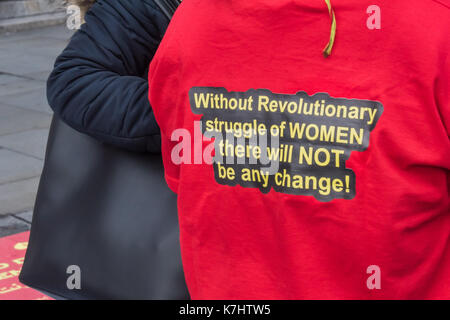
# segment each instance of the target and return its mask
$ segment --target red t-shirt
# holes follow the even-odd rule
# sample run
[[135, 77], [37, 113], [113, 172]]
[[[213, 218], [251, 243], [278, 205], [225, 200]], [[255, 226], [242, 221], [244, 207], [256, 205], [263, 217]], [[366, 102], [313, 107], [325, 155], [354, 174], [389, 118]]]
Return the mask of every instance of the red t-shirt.
[[[450, 298], [450, 239], [449, 180], [450, 158], [449, 52], [450, 8], [446, 0], [395, 1], [387, 0], [370, 1], [360, 0], [332, 0], [337, 22], [336, 38], [331, 55], [325, 59], [321, 52], [329, 40], [331, 20], [323, 0], [271, 0], [237, 1], [184, 0], [176, 13], [150, 67], [149, 78], [149, 98], [162, 132], [162, 148], [167, 183], [178, 196], [182, 257], [187, 284], [193, 299], [387, 299]], [[230, 156], [243, 161], [210, 163], [211, 141], [216, 156]], [[263, 170], [262, 154], [279, 163], [275, 171]], [[232, 128], [236, 136], [218, 139]], [[202, 133], [216, 134], [212, 140], [202, 137]], [[251, 137], [258, 137], [258, 143], [250, 143]], [[259, 145], [265, 138], [270, 143]]]

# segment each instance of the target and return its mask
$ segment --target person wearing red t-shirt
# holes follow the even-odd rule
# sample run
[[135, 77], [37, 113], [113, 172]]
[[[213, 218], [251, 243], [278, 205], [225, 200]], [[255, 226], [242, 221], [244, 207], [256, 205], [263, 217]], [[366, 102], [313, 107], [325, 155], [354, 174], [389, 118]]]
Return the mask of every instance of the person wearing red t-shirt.
[[229, 1], [185, 0], [178, 9], [150, 66], [149, 77], [149, 99], [162, 133], [162, 149], [167, 183], [178, 196], [182, 257], [186, 279], [192, 299], [450, 299], [450, 211], [449, 207], [450, 133], [449, 79], [450, 69], [450, 5], [445, 0], [395, 1], [336, 0], [331, 4], [327, 1], [279, 0]]

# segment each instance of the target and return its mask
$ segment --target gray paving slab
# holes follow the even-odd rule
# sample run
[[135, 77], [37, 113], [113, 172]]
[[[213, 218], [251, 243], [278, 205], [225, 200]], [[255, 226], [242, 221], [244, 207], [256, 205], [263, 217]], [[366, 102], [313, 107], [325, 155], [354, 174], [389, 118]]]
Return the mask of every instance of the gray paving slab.
[[0, 45], [0, 51], [6, 53], [10, 53], [25, 52], [29, 55], [35, 55], [54, 58], [68, 45], [68, 40], [55, 39], [51, 38], [37, 37], [38, 38], [25, 39], [21, 41], [11, 42], [6, 45]]
[[15, 217], [10, 215], [8, 216], [1, 216], [0, 214], [0, 237], [4, 237], [18, 233], [23, 232], [30, 230], [30, 224]]
[[59, 25], [46, 28], [42, 28], [40, 33], [42, 37], [52, 38], [56, 39], [67, 40], [71, 38], [72, 36], [76, 31], [77, 30], [71, 30], [67, 28], [66, 24], [63, 24]]
[[34, 206], [36, 195], [37, 190], [39, 182], [39, 177], [34, 177], [36, 178], [22, 180], [12, 183], [4, 184], [0, 185], [0, 215], [6, 215], [10, 214], [21, 213], [32, 210]]
[[28, 78], [46, 83], [49, 76], [51, 72], [51, 70], [47, 70], [45, 71], [37, 72], [25, 73], [22, 75]]
[[22, 80], [24, 80], [23, 79], [19, 77], [14, 75], [4, 74], [0, 74], [0, 85], [8, 84], [12, 82], [16, 82]]
[[32, 222], [33, 215], [33, 211], [31, 210], [29, 210], [29, 211], [17, 214], [14, 214], [14, 217], [21, 219], [31, 224]]
[[32, 130], [6, 135], [0, 136], [0, 147], [2, 147], [22, 154], [27, 155], [43, 160], [45, 156], [45, 152], [49, 129], [38, 129], [36, 130]]
[[43, 161], [35, 158], [31, 157], [12, 151], [5, 149], [0, 149], [0, 185], [10, 182], [14, 182], [35, 177], [40, 175], [42, 171], [43, 165]]
[[0, 49], [0, 61], [2, 61], [0, 64], [0, 72], [10, 73], [11, 74], [22, 75], [33, 72], [40, 72], [50, 70], [52, 69], [55, 61], [56, 55], [51, 57], [34, 55], [28, 53], [26, 50], [18, 52], [11, 52]]
[[6, 95], [0, 97], [0, 102], [7, 105], [19, 107], [25, 109], [51, 114], [53, 113], [50, 107], [49, 107], [46, 95], [45, 87], [40, 87], [42, 88], [33, 89], [16, 94]]
[[33, 38], [36, 37], [35, 33], [39, 31], [35, 29], [36, 30], [31, 30], [15, 33], [5, 33], [1, 34], [0, 39], [0, 48], [4, 47], [5, 46], [9, 43], [13, 43], [15, 42]]
[[62, 51], [75, 31], [67, 29], [65, 25], [55, 26], [20, 32], [0, 35], [0, 237], [28, 230], [32, 219], [32, 211], [43, 165], [43, 161], [48, 132], [51, 122], [52, 112], [47, 103], [45, 85], [56, 58]]
[[27, 37], [23, 37], [17, 41], [12, 41], [0, 42], [0, 50], [4, 50], [11, 51], [17, 50], [21, 53], [24, 49], [28, 50], [32, 50], [36, 48], [42, 48], [47, 46], [52, 46], [59, 43], [67, 42], [68, 39], [61, 39], [46, 37], [42, 31], [33, 36]]
[[[4, 105], [0, 104], [0, 136], [14, 133], [36, 129], [42, 129], [49, 128], [51, 123], [51, 115], [45, 113], [39, 112], [23, 109], [16, 107]], [[1, 96], [0, 99], [1, 102]]]
[[14, 94], [18, 94], [24, 92], [34, 89], [40, 89], [45, 91], [45, 82], [37, 80], [24, 79], [19, 77], [2, 74], [0, 74], [0, 102], [2, 96]]
[[1, 35], [0, 40], [0, 46], [3, 44], [30, 39], [43, 38], [50, 38], [64, 40], [68, 39], [72, 36], [75, 31], [67, 28], [66, 24], [59, 24], [52, 26], [39, 28], [35, 28], [19, 32], [13, 33], [6, 33]]

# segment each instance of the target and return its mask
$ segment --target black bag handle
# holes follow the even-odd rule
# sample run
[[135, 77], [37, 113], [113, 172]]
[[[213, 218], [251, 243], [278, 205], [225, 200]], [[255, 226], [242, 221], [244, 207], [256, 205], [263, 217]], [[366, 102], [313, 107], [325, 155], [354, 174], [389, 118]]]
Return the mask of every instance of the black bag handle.
[[155, 3], [159, 6], [162, 11], [168, 18], [169, 19], [171, 19], [177, 8], [180, 4], [181, 4], [182, 0], [154, 0]]

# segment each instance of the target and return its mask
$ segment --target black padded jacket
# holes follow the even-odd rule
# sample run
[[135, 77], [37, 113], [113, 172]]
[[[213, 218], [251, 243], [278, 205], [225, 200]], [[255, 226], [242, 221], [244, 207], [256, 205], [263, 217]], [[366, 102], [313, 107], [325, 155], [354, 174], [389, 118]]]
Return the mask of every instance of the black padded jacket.
[[119, 147], [141, 152], [160, 152], [160, 136], [158, 127], [148, 100], [148, 89], [147, 76], [149, 64], [169, 23], [169, 19], [153, 0], [99, 0], [94, 4], [85, 17], [86, 23], [74, 34], [66, 48], [57, 59], [47, 83], [47, 95], [50, 106], [59, 117], [70, 126], [99, 140]]

